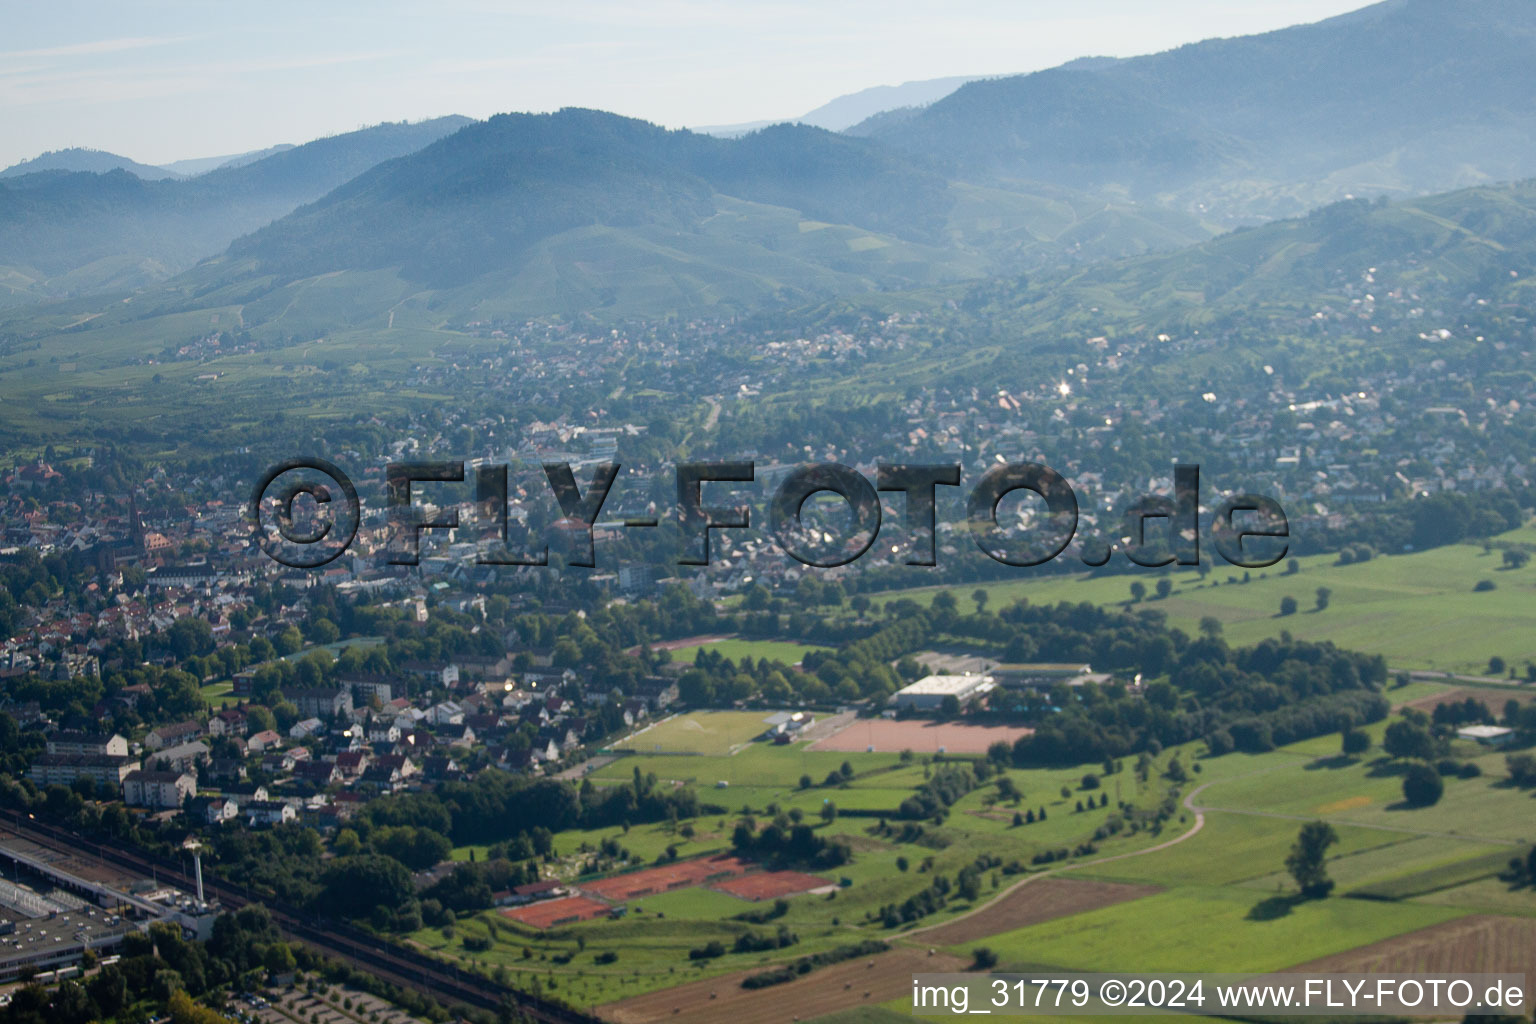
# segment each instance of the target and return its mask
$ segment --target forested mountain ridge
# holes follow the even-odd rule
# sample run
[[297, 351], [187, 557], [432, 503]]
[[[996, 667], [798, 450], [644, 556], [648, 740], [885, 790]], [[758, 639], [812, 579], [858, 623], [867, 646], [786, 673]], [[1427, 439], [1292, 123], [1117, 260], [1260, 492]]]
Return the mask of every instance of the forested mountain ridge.
[[1230, 218], [1287, 215], [1354, 193], [1421, 193], [1536, 174], [1536, 6], [1516, 0], [1388, 0], [1346, 15], [1259, 35], [1202, 41], [1158, 54], [1113, 61], [1083, 61], [1033, 74], [970, 83], [918, 113], [850, 130], [942, 165], [949, 174], [969, 180], [1050, 180], [1074, 186], [1121, 187], [1146, 199], [1217, 210]]
[[385, 124], [296, 146], [247, 164], [223, 167], [191, 179], [149, 181], [121, 167], [102, 173], [49, 170], [0, 180], [0, 266], [14, 302], [56, 295], [142, 287], [165, 278], [223, 250], [233, 240], [325, 194], [377, 163], [415, 150], [469, 122], [463, 117], [448, 117], [412, 124]]

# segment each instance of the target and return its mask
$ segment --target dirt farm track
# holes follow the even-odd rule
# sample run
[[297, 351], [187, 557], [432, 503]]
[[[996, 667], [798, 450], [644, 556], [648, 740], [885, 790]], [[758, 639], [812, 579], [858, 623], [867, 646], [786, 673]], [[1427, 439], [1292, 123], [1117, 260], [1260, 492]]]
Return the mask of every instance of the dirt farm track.
[[838, 1011], [887, 1001], [910, 993], [913, 975], [920, 972], [953, 972], [965, 969], [966, 960], [943, 954], [928, 955], [924, 950], [900, 948], [868, 958], [861, 958], [817, 970], [796, 981], [755, 990], [742, 989], [740, 981], [748, 975], [764, 971], [762, 967], [689, 983], [599, 1007], [596, 1014], [615, 1024], [650, 1024], [667, 1020], [679, 1024], [785, 1024], [792, 1021], [808, 1021]]
[[1058, 877], [1045, 877], [1020, 887], [973, 913], [935, 927], [919, 930], [913, 937], [931, 946], [951, 946], [970, 942], [1007, 931], [1143, 897], [1161, 891], [1159, 886], [1130, 884]]

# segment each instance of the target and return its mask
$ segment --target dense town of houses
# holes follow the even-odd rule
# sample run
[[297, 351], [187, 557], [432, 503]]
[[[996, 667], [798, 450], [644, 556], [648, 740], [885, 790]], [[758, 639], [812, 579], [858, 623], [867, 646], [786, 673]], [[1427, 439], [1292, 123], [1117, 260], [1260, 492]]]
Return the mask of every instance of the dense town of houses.
[[[0, 640], [0, 680], [32, 676], [56, 679], [98, 675], [112, 642], [164, 634], [184, 618], [202, 620], [222, 647], [236, 620], [251, 634], [271, 637], [302, 618], [305, 591], [317, 585], [396, 604], [425, 622], [435, 606], [483, 614], [485, 586], [540, 570], [481, 564], [474, 528], [423, 532], [419, 568], [388, 563], [382, 467], [391, 460], [467, 459], [470, 465], [564, 461], [579, 469], [616, 458], [627, 463], [596, 530], [599, 582], [615, 597], [647, 593], [663, 576], [680, 575], [703, 598], [796, 579], [801, 570], [765, 532], [718, 531], [712, 571], [684, 576], [675, 568], [604, 561], [624, 515], [658, 515], [673, 489], [671, 463], [624, 456], [626, 447], [645, 441], [649, 428], [590, 410], [564, 418], [515, 422], [449, 410], [412, 422], [381, 452], [342, 451], [363, 497], [363, 524], [347, 553], [318, 571], [288, 569], [259, 553], [238, 495], [247, 481], [179, 478], [159, 467], [127, 494], [51, 498], [70, 472], [39, 457], [5, 474], [0, 507], [0, 559], [65, 551], [94, 562], [99, 578], [74, 600], [42, 594], [17, 604], [14, 630]], [[1166, 491], [1172, 481], [1118, 461], [1131, 423], [1138, 442], [1174, 460], [1212, 458], [1223, 475], [1202, 497], [1209, 506], [1227, 491], [1259, 491], [1283, 501], [1298, 533], [1312, 521], [1338, 527], [1350, 509], [1408, 495], [1528, 486], [1529, 471], [1498, 438], [1518, 425], [1536, 393], [1509, 394], [1509, 380], [1489, 385], [1440, 361], [1374, 367], [1325, 392], [1304, 390], [1301, 372], [1266, 366], [1257, 385], [1172, 399], [1134, 397], [1128, 384], [1154, 353], [1219, 351], [1226, 338], [1147, 333], [1082, 338], [1079, 360], [1051, 379], [987, 389], [938, 384], [913, 390], [891, 426], [853, 452], [827, 442], [716, 452], [713, 457], [755, 460], [760, 498], [798, 461], [840, 461], [873, 476], [875, 461], [958, 462], [972, 480], [1002, 455], [1051, 463], [1078, 487], [1085, 533], [1147, 491]], [[283, 730], [252, 729], [238, 705], [194, 721], [161, 724], [133, 739], [55, 730], [30, 773], [38, 785], [88, 779], [152, 814], [192, 805], [211, 822], [341, 818], [366, 795], [458, 776], [466, 759], [520, 772], [560, 761], [588, 738], [587, 713], [612, 695], [587, 691], [578, 675], [531, 651], [533, 669], [457, 661], [422, 667], [440, 701], [418, 696], [398, 678], [347, 678], [336, 688], [287, 693], [300, 717]], [[709, 353], [732, 342], [729, 325], [699, 321], [667, 340], [615, 332], [588, 337], [531, 325], [469, 324], [466, 330], [506, 342], [504, 350], [418, 366], [413, 385], [451, 390], [471, 385], [490, 402], [535, 398], [569, 409], [620, 360], [645, 360], [650, 386], [705, 396], [712, 407], [782, 390], [829, 364], [846, 369], [879, 362], [913, 345], [922, 317], [911, 313], [808, 337], [767, 341], [726, 372], [710, 364]], [[1411, 329], [1430, 346], [1470, 333], [1477, 300], [1449, 316], [1407, 289], [1379, 289], [1372, 268], [1339, 285], [1348, 303], [1316, 312], [1305, 328], [1320, 333]], [[663, 677], [623, 699], [626, 724], [664, 709], [676, 689]], [[508, 517], [520, 521], [549, 496], [540, 479], [526, 474], [507, 497]], [[278, 581], [299, 597], [277, 608], [256, 608], [254, 588]], [[142, 516], [138, 501], [170, 492], [203, 496], [194, 502]], [[6, 701], [6, 708], [24, 727], [52, 728], [37, 708]], [[961, 543], [941, 515], [939, 551], [951, 556]], [[526, 724], [537, 740], [514, 751], [502, 738]], [[234, 675], [235, 701], [248, 700], [249, 671]], [[859, 565], [884, 566], [896, 556], [881, 547]], [[460, 522], [477, 521], [464, 486]], [[143, 696], [130, 685], [112, 699], [131, 702]]]
[[[576, 671], [545, 666], [518, 673], [502, 658], [490, 677], [471, 681], [453, 663], [431, 668], [444, 698], [394, 696], [390, 682], [374, 677], [342, 678], [340, 685], [286, 691], [280, 696], [298, 707], [300, 718], [284, 732], [259, 728], [240, 696], [239, 681], [250, 679], [250, 672], [237, 677], [236, 700], [203, 717], [153, 726], [140, 739], [56, 727], [33, 718], [32, 726], [48, 728], [45, 751], [34, 760], [27, 775], [39, 787], [90, 780], [98, 792], [118, 795], [127, 806], [149, 813], [190, 813], [211, 826], [235, 820], [256, 827], [302, 819], [322, 827], [342, 821], [369, 797], [467, 777], [463, 764], [474, 752], [477, 764], [518, 772], [539, 771], [562, 762], [590, 741], [588, 709], [616, 700], [626, 729], [664, 711], [677, 697], [676, 683], [663, 675], [642, 682], [634, 696], [626, 697], [584, 688]], [[533, 743], [507, 746], [505, 737], [522, 726], [532, 727]]]

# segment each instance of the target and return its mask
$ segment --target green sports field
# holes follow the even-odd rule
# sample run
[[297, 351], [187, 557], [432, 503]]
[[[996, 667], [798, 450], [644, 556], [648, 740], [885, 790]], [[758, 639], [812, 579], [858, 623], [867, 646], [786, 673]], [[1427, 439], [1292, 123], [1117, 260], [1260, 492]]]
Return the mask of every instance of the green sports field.
[[726, 756], [763, 734], [769, 727], [766, 720], [772, 712], [699, 711], [667, 718], [615, 744], [616, 748], [646, 753]]

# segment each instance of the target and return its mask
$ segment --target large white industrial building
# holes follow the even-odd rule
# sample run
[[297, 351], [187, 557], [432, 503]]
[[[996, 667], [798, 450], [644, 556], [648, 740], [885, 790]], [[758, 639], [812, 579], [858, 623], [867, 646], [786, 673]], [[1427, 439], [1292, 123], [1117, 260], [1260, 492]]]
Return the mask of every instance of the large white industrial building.
[[934, 710], [939, 709], [946, 697], [954, 696], [962, 706], [994, 688], [994, 680], [990, 675], [976, 674], [958, 675], [929, 675], [897, 691], [891, 699], [897, 708], [905, 707], [921, 710]]

